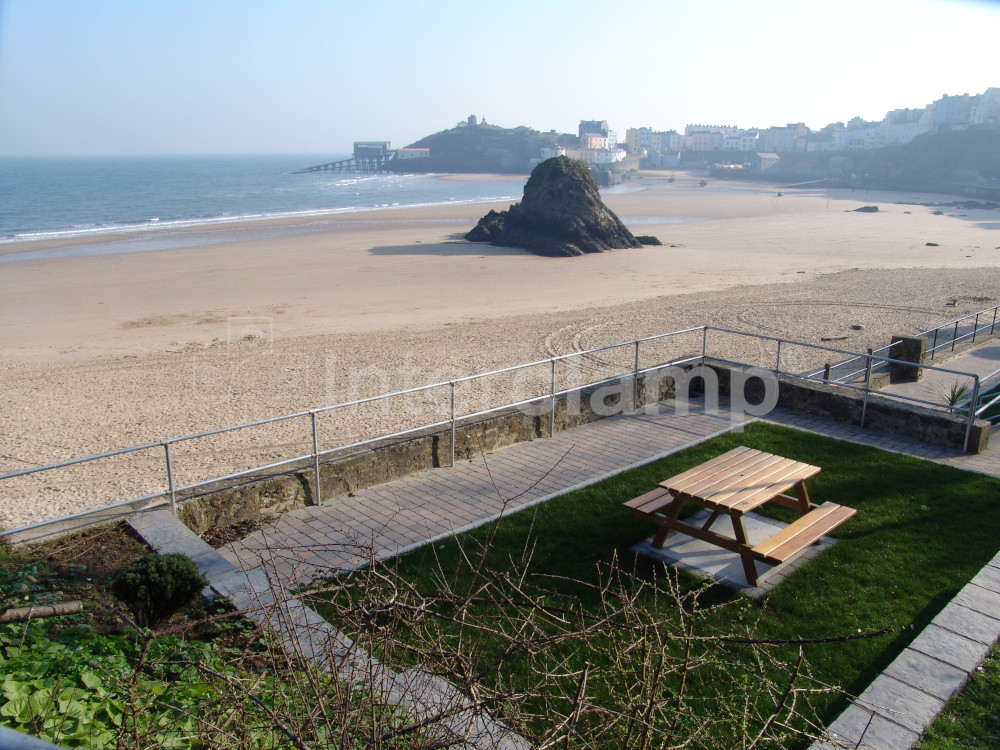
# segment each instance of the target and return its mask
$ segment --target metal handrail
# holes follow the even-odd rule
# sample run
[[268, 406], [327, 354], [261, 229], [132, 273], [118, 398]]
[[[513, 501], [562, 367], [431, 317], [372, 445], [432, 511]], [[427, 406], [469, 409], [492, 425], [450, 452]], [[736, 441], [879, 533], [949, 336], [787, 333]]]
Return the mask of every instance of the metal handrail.
[[[710, 356], [708, 343], [709, 330], [778, 343], [774, 371], [801, 378], [810, 376], [781, 370], [781, 345], [791, 345], [816, 350], [849, 355], [849, 361], [864, 361], [866, 375], [864, 385], [837, 383], [842, 387], [864, 390], [867, 409], [872, 363], [897, 364], [974, 378], [974, 393], [978, 397], [980, 380], [977, 376], [950, 369], [893, 359], [873, 353], [863, 354], [843, 349], [714, 326], [696, 326], [569, 353], [476, 374], [244, 423], [238, 425], [213, 429], [140, 445], [1, 474], [0, 481], [150, 449], [164, 448], [167, 490], [10, 530], [0, 531], [0, 537], [64, 520], [73, 519], [156, 498], [169, 498], [171, 510], [176, 514], [176, 500], [179, 493], [306, 461], [312, 459], [316, 491], [315, 502], [320, 503], [320, 461], [323, 457], [445, 426], [451, 428], [451, 464], [455, 461], [455, 431], [458, 423], [533, 403], [550, 401], [550, 436], [555, 432], [555, 399], [573, 392], [614, 382], [624, 383], [629, 378], [633, 378], [633, 407], [638, 403], [638, 379], [640, 375], [662, 368], [711, 359], [741, 366], [750, 366], [745, 363]], [[201, 438], [309, 416], [311, 423], [312, 452], [199, 481], [176, 485], [170, 450], [172, 445]], [[448, 417], [410, 428], [321, 450], [317, 416], [331, 411], [445, 387], [450, 390], [450, 405]], [[547, 393], [485, 409], [462, 413], [456, 408], [456, 386], [477, 380], [544, 365], [550, 367], [550, 387]], [[625, 347], [634, 347], [634, 366], [617, 374], [591, 382], [560, 388], [556, 385], [556, 363]], [[684, 357], [650, 367], [640, 368], [640, 348], [643, 343], [701, 331], [701, 354]], [[894, 393], [892, 398], [940, 407], [935, 403]], [[976, 414], [970, 409], [966, 437], [966, 443]], [[1000, 369], [986, 378], [997, 375]]]
[[981, 310], [976, 312], [970, 313], [927, 330], [916, 334], [918, 336], [924, 336], [936, 330], [942, 330], [945, 328], [950, 327], [956, 323], [960, 323], [971, 318], [991, 312], [996, 313], [1000, 309], [1000, 305], [995, 305], [995, 306]]
[[[933, 334], [933, 338], [928, 351], [933, 359], [936, 352], [949, 346], [954, 352], [956, 342], [972, 337], [972, 344], [980, 330], [985, 330], [986, 324], [980, 329], [979, 322], [980, 316], [992, 314], [992, 319], [989, 325], [989, 335], [993, 336], [997, 328], [999, 305], [993, 307], [974, 312], [922, 332], [916, 335], [923, 337]], [[972, 331], [959, 337], [958, 332], [960, 324], [970, 318], [974, 319]], [[938, 332], [953, 327], [952, 336], [938, 347]]]

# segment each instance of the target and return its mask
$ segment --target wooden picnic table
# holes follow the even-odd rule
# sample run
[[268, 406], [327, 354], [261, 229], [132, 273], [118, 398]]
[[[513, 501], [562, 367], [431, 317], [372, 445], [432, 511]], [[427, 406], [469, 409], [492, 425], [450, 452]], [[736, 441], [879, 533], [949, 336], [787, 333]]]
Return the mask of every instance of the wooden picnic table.
[[[668, 533], [677, 531], [740, 554], [747, 583], [757, 586], [758, 576], [755, 561], [775, 566], [792, 558], [855, 514], [855, 509], [829, 502], [817, 507], [811, 503], [805, 482], [821, 471], [819, 467], [742, 446], [660, 483], [659, 488], [624, 503], [634, 514], [659, 526], [652, 540], [652, 547], [661, 548]], [[749, 542], [742, 516], [770, 501], [800, 512], [801, 517], [760, 544], [753, 545]], [[700, 527], [680, 519], [680, 511], [688, 502], [712, 512]], [[712, 531], [712, 524], [723, 514], [731, 519], [735, 539]]]

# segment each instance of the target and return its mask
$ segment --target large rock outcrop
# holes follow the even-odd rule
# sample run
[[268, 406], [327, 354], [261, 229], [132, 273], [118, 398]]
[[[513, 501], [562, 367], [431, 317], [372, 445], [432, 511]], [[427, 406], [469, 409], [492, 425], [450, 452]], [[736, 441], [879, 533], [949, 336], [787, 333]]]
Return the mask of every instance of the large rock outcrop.
[[574, 256], [620, 248], [638, 248], [641, 244], [601, 199], [594, 177], [584, 162], [559, 156], [547, 160], [536, 166], [525, 186], [522, 201], [501, 212], [490, 211], [465, 238], [474, 242], [488, 242], [497, 246], [522, 248], [540, 255], [557, 257]]

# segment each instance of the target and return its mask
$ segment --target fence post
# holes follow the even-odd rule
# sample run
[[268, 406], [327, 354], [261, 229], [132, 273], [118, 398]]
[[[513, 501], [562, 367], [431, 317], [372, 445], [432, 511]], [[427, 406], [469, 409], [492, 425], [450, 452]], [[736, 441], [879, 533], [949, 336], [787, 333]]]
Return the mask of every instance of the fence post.
[[451, 431], [450, 464], [454, 468], [455, 462], [456, 421], [455, 414], [455, 381], [450, 381], [450, 409]]
[[551, 372], [550, 383], [550, 437], [554, 437], [555, 427], [555, 419], [556, 405], [555, 396], [556, 370], [555, 359], [554, 357], [550, 359]]
[[968, 409], [969, 413], [967, 421], [965, 437], [963, 444], [963, 453], [968, 452], [968, 445], [972, 427], [976, 416], [976, 412], [978, 405], [980, 385], [980, 381], [978, 375], [973, 375], [973, 390]]
[[954, 352], [955, 347], [957, 339], [957, 333], [959, 326], [959, 321], [956, 321], [954, 330], [953, 335], [951, 351]]
[[972, 339], [972, 343], [975, 343], [975, 339], [978, 328], [979, 313], [977, 313], [975, 318]]
[[996, 307], [995, 306], [994, 311], [993, 321], [991, 325], [991, 332], [990, 330], [991, 336], [994, 332], [994, 329], [996, 324], [997, 316], [997, 312], [998, 308]]
[[872, 366], [872, 349], [869, 348], [866, 357], [866, 366], [865, 385], [863, 405], [860, 428], [865, 429], [866, 414], [868, 401], [870, 390], [870, 381]]
[[638, 388], [639, 366], [639, 346], [640, 342], [637, 338], [635, 342], [634, 373], [633, 386], [633, 412], [638, 411]]
[[703, 338], [702, 357], [703, 361], [706, 356], [707, 346], [707, 333], [708, 327], [703, 325]]
[[936, 351], [936, 346], [938, 335], [939, 328], [934, 328], [934, 337], [931, 350], [931, 358], [933, 362]]
[[782, 340], [779, 338], [777, 347], [776, 366], [775, 371], [780, 373], [780, 364], [781, 350]]
[[317, 506], [321, 505], [320, 467], [318, 444], [317, 415], [316, 411], [311, 411], [311, 420], [314, 466], [314, 482], [315, 486], [314, 495], [315, 502]]
[[177, 517], [176, 502], [176, 494], [174, 485], [169, 441], [163, 441], [163, 445], [165, 452], [165, 458], [169, 492], [170, 498], [170, 506], [172, 514]]
[[824, 369], [824, 373], [823, 380], [829, 383], [831, 375], [831, 363], [826, 363]]

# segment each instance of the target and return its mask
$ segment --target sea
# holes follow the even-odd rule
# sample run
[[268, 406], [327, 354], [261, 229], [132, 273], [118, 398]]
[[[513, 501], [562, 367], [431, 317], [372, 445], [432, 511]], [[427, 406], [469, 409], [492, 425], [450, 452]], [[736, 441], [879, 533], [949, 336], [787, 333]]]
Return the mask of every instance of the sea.
[[[392, 208], [521, 200], [525, 177], [512, 175], [510, 180], [443, 180], [434, 175], [365, 174], [318, 172], [297, 174], [297, 170], [346, 158], [349, 154], [294, 155], [109, 157], [0, 157], [0, 262], [161, 250], [314, 231], [293, 224], [280, 227], [242, 225], [231, 233], [218, 231], [220, 225], [259, 219], [325, 216], [357, 211], [376, 212]], [[3, 254], [3, 244], [46, 239], [47, 249]], [[84, 245], [75, 241], [82, 236], [92, 240]]]

